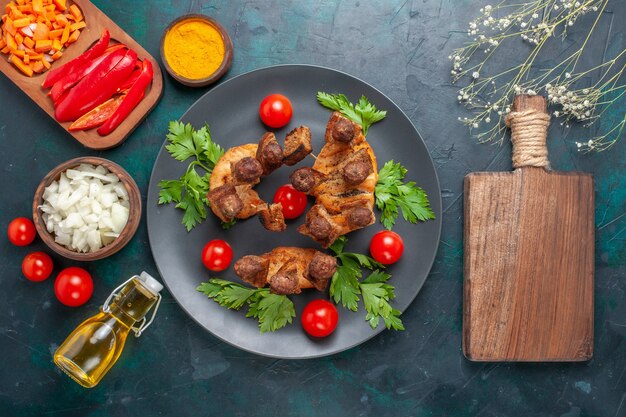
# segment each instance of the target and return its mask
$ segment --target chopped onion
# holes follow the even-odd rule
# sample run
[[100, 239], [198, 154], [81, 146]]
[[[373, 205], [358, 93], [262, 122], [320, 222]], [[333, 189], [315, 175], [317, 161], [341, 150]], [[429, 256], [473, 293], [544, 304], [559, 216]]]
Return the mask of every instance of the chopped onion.
[[120, 235], [128, 221], [130, 208], [127, 190], [116, 175], [108, 171], [105, 167], [85, 164], [79, 166], [61, 173], [59, 180], [53, 182], [44, 190], [43, 197], [44, 203], [39, 207], [47, 230], [54, 235], [57, 243], [77, 252], [94, 252], [111, 243]]

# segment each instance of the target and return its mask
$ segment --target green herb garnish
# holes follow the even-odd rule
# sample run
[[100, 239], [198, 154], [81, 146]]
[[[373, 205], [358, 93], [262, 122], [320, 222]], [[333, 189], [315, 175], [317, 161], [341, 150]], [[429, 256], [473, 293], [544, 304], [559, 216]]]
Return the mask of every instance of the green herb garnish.
[[380, 220], [384, 227], [391, 231], [395, 223], [401, 209], [404, 220], [414, 224], [418, 221], [423, 221], [434, 219], [435, 215], [431, 209], [427, 195], [423, 189], [417, 186], [415, 182], [402, 183], [408, 170], [399, 163], [394, 163], [393, 160], [387, 162], [380, 171], [378, 180], [375, 190], [375, 198], [376, 206], [381, 212]]
[[[368, 256], [356, 253], [344, 252], [347, 239], [342, 236], [336, 240], [330, 248], [340, 262], [330, 284], [330, 294], [336, 304], [340, 303], [345, 307], [353, 311], [358, 311], [359, 296], [363, 297], [363, 304], [367, 313], [365, 318], [372, 329], [376, 328], [382, 318], [387, 328], [397, 330], [405, 330], [400, 316], [401, 312], [391, 307], [389, 301], [395, 298], [394, 287], [387, 283], [391, 275], [383, 271], [384, 266]], [[359, 281], [363, 276], [363, 267], [373, 271], [366, 279]]]
[[342, 115], [356, 123], [362, 126], [362, 134], [366, 137], [369, 127], [373, 124], [385, 118], [387, 111], [377, 110], [376, 106], [370, 103], [366, 97], [362, 96], [356, 105], [352, 104], [344, 94], [331, 94], [323, 92], [317, 92], [317, 98], [318, 102], [325, 107], [335, 111], [339, 111]]
[[[184, 175], [177, 180], [163, 180], [159, 182], [159, 204], [176, 203], [176, 207], [185, 211], [182, 222], [188, 232], [205, 219], [206, 219], [209, 202], [206, 196], [209, 190], [209, 183], [210, 175], [216, 163], [224, 153], [224, 149], [213, 141], [207, 124], [196, 131], [190, 123], [185, 124], [173, 120], [169, 125], [169, 132], [166, 137], [169, 142], [166, 148], [172, 157], [179, 161], [184, 162], [190, 158], [195, 158], [189, 165]], [[227, 226], [232, 226], [232, 221]]]
[[229, 281], [215, 278], [201, 284], [197, 289], [208, 297], [212, 299], [222, 306], [231, 309], [238, 310], [245, 305], [249, 305], [246, 317], [256, 318], [259, 323], [260, 333], [273, 332], [287, 325], [287, 323], [292, 323], [292, 319], [296, 316], [293, 302], [287, 296], [274, 294], [267, 288], [251, 288]]

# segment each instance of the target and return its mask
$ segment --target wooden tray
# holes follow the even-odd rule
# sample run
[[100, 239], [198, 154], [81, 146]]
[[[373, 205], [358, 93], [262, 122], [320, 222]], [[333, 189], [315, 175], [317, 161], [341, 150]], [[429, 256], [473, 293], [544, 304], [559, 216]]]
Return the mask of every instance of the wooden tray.
[[[152, 83], [146, 93], [144, 98], [128, 117], [117, 129], [107, 136], [100, 136], [95, 129], [87, 131], [70, 132], [67, 130], [71, 122], [59, 123], [72, 137], [85, 146], [92, 149], [100, 150], [112, 148], [120, 145], [141, 122], [155, 106], [161, 97], [163, 89], [163, 79], [161, 70], [157, 61], [130, 36], [94, 5], [89, 0], [73, 0], [68, 4], [75, 3], [82, 11], [87, 27], [82, 30], [78, 41], [66, 48], [62, 57], [52, 65], [52, 69], [56, 68], [75, 58], [89, 48], [95, 41], [99, 39], [104, 29], [108, 29], [111, 35], [111, 39], [125, 44], [137, 52], [139, 59], [150, 59], [154, 68], [154, 75]], [[28, 77], [7, 61], [5, 54], [0, 57], [0, 70], [49, 115], [54, 119], [54, 109], [52, 101], [47, 95], [48, 90], [41, 89], [41, 85], [48, 72]], [[9, 0], [0, 0], [3, 11]]]

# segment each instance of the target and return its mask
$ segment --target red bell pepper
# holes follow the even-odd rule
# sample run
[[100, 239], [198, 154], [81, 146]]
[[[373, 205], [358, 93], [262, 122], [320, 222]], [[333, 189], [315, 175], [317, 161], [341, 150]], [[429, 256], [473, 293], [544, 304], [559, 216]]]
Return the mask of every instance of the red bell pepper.
[[143, 65], [142, 61], [137, 60], [139, 61], [135, 69], [126, 81], [118, 88], [118, 92], [122, 92], [122, 91], [130, 89], [134, 83], [135, 83], [142, 71]]
[[145, 91], [150, 84], [153, 78], [153, 68], [151, 62], [145, 58], [141, 73], [126, 95], [118, 108], [112, 116], [98, 129], [98, 133], [102, 136], [108, 135], [120, 125], [143, 98]]
[[55, 111], [55, 117], [60, 122], [65, 122], [77, 119], [84, 114], [110, 98], [115, 94], [118, 88], [123, 82], [132, 72], [137, 59], [137, 54], [132, 50], [127, 50], [121, 49], [110, 54], [92, 71], [70, 90], [69, 94], [59, 103]]
[[106, 101], [82, 116], [77, 120], [71, 124], [68, 130], [73, 131], [88, 130], [102, 125], [113, 115], [123, 100], [125, 95], [119, 95]]
[[91, 60], [86, 62], [80, 67], [58, 80], [51, 88], [50, 95], [54, 103], [61, 101], [59, 99], [65, 91], [69, 89], [77, 83], [95, 68], [110, 54], [115, 51], [127, 47], [123, 44], [117, 44], [110, 47], [101, 55]]
[[41, 87], [47, 88], [52, 87], [58, 80], [75, 71], [86, 63], [103, 54], [107, 47], [110, 39], [110, 35], [109, 31], [105, 29], [101, 37], [92, 47], [76, 58], [63, 65], [48, 72], [48, 74]]

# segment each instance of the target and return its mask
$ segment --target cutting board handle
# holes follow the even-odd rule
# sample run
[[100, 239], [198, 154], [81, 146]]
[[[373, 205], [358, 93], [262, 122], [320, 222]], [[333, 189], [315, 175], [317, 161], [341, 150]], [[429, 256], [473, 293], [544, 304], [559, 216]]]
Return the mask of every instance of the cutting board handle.
[[513, 147], [512, 156], [513, 168], [517, 169], [528, 166], [535, 167], [542, 167], [546, 169], [550, 168], [548, 157], [548, 152], [546, 143], [547, 135], [547, 131], [550, 121], [550, 116], [547, 110], [547, 102], [545, 97], [537, 95], [517, 95], [514, 100], [511, 111], [507, 116], [505, 120], [507, 125], [511, 128], [511, 139]]

